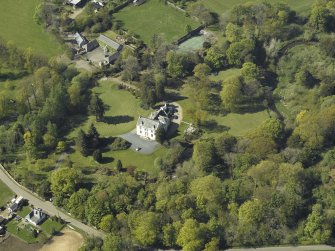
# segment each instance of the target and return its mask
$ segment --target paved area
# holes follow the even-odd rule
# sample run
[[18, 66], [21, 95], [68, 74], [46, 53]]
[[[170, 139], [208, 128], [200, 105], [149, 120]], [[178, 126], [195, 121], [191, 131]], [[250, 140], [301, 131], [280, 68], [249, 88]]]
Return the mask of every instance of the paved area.
[[97, 48], [92, 51], [86, 53], [86, 57], [91, 61], [95, 63], [98, 63], [104, 60], [105, 58], [105, 54], [103, 48], [99, 47]]
[[36, 208], [40, 208], [47, 213], [52, 216], [56, 215], [60, 217], [68, 223], [80, 229], [90, 235], [101, 237], [104, 238], [105, 234], [92, 227], [89, 226], [73, 218], [59, 209], [54, 206], [51, 202], [42, 200], [36, 195], [26, 188], [17, 183], [5, 170], [3, 166], [0, 163], [0, 179], [13, 191], [18, 195], [23, 197], [28, 200], [30, 204], [34, 205]]
[[335, 247], [333, 247], [326, 245], [311, 245], [307, 246], [296, 246], [278, 247], [273, 247], [255, 248], [251, 248], [229, 249], [225, 251], [322, 251], [335, 250]]
[[134, 130], [128, 133], [119, 136], [126, 140], [132, 143], [131, 148], [132, 150], [136, 151], [136, 148], [141, 148], [141, 150], [137, 152], [139, 153], [147, 155], [148, 155], [154, 152], [159, 145], [160, 144], [155, 141], [152, 141], [144, 139], [140, 137], [136, 134], [136, 129], [134, 129]]

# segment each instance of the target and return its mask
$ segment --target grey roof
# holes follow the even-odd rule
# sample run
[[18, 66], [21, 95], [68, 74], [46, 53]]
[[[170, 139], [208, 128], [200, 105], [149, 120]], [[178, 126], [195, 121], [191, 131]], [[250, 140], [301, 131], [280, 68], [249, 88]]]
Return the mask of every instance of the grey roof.
[[109, 57], [106, 57], [107, 64], [108, 62], [109, 64], [115, 62], [113, 61], [117, 60], [120, 54], [121, 53], [117, 52], [113, 54], [108, 56]]
[[81, 47], [88, 43], [87, 39], [79, 33], [77, 31], [74, 36], [75, 39], [78, 45]]
[[118, 51], [122, 49], [122, 45], [109, 38], [102, 34], [101, 33], [97, 39], [103, 43], [109, 46]]
[[160, 122], [157, 120], [149, 119], [151, 118], [140, 117], [138, 120], [137, 125], [140, 126], [144, 127], [145, 128], [155, 130], [160, 126]]
[[14, 203], [9, 206], [9, 209], [13, 212], [17, 210], [19, 206], [15, 201]]
[[69, 3], [73, 5], [77, 5], [81, 3], [83, 1], [81, 0], [70, 0]]
[[0, 216], [0, 225], [4, 223], [5, 223], [6, 219], [2, 216]]
[[39, 209], [33, 209], [33, 211], [28, 214], [25, 218], [36, 224], [37, 224], [46, 217], [46, 214], [44, 213]]
[[93, 40], [84, 45], [83, 48], [88, 52], [92, 51], [93, 50], [98, 47], [99, 47], [99, 44], [96, 39]]
[[103, 6], [104, 5], [100, 5], [103, 3], [97, 2], [92, 2], [92, 8], [96, 10], [98, 10], [102, 8]]

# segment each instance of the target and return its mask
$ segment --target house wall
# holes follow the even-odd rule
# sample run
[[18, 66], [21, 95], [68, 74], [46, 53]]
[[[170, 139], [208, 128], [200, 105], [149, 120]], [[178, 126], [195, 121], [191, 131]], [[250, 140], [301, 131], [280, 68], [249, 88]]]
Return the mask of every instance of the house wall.
[[145, 138], [149, 138], [151, 140], [156, 140], [156, 130], [152, 130], [152, 129], [145, 128], [142, 126], [138, 125], [136, 129], [137, 129], [137, 135], [139, 135], [141, 137]]

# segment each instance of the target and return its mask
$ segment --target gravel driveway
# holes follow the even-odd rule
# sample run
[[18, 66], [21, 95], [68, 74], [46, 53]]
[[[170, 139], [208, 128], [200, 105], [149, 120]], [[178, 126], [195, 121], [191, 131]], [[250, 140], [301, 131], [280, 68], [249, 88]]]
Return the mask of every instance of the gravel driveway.
[[136, 148], [141, 148], [141, 150], [137, 152], [139, 153], [147, 155], [148, 155], [154, 152], [159, 145], [160, 144], [155, 141], [146, 140], [140, 137], [136, 134], [136, 129], [128, 133], [119, 136], [122, 138], [128, 141], [132, 144], [131, 147], [132, 150], [136, 151]]

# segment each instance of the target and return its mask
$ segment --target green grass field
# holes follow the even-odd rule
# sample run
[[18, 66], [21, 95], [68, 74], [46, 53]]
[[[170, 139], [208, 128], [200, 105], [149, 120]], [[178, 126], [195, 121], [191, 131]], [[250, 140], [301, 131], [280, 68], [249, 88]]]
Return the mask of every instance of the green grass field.
[[211, 115], [207, 118], [215, 120], [216, 121], [218, 126], [222, 126], [227, 127], [229, 128], [228, 132], [232, 135], [237, 136], [242, 136], [255, 129], [261, 125], [265, 120], [269, 119], [269, 115], [267, 111], [266, 110], [254, 113], [247, 113], [243, 114], [231, 113], [225, 116], [215, 116]]
[[13, 193], [1, 180], [0, 183], [0, 207], [3, 206], [5, 206], [8, 201], [10, 200], [13, 195]]
[[[7, 231], [12, 234], [29, 244], [36, 243], [38, 242], [38, 238], [35, 238], [32, 233], [32, 229], [34, 229], [35, 228], [30, 225], [29, 224], [25, 225], [20, 221], [18, 221], [14, 219], [12, 219], [7, 225], [6, 223]], [[41, 235], [44, 233], [38, 233]]]
[[[120, 90], [117, 88], [117, 84], [109, 81], [101, 81], [98, 87], [93, 88], [93, 92], [99, 94], [99, 96], [107, 107], [105, 114], [106, 122], [96, 122], [95, 116], [89, 116], [87, 120], [80, 126], [83, 130], [87, 130], [92, 122], [96, 127], [101, 136], [115, 136], [126, 133], [134, 129], [135, 129], [138, 117], [141, 115], [147, 116], [150, 112], [149, 110], [145, 110], [140, 107], [140, 100], [135, 98], [131, 93], [126, 90]], [[79, 128], [77, 128], [68, 136], [71, 138], [76, 137], [78, 132]]]
[[218, 81], [222, 82], [231, 77], [232, 77], [240, 75], [241, 71], [241, 69], [233, 68], [223, 71], [221, 71], [216, 75], [211, 75], [210, 78], [211, 81], [220, 82]]
[[44, 31], [42, 27], [36, 24], [33, 19], [34, 11], [40, 0], [0, 0], [0, 37], [7, 41], [11, 41], [19, 47], [23, 49], [32, 48], [35, 52], [49, 56], [54, 56], [61, 53], [61, 48], [52, 35]]
[[185, 16], [185, 14], [169, 6], [158, 0], [147, 0], [145, 3], [139, 6], [135, 6], [131, 5], [114, 14], [115, 19], [122, 21], [126, 29], [139, 35], [140, 37], [145, 43], [150, 44], [151, 39], [154, 34], [158, 35], [162, 34], [166, 41], [171, 42], [186, 34], [185, 28], [188, 23], [192, 28], [196, 28], [200, 23], [190, 18]]
[[44, 221], [41, 225], [42, 230], [49, 235], [52, 235], [56, 233], [61, 231], [61, 229], [65, 226], [61, 224], [52, 220], [53, 219], [48, 218], [48, 219]]
[[[74, 164], [75, 167], [82, 168], [99, 168], [103, 167], [112, 170], [116, 170], [117, 160], [121, 160], [122, 164], [124, 168], [131, 167], [135, 167], [141, 171], [145, 171], [149, 173], [151, 177], [157, 177], [160, 170], [154, 167], [154, 162], [157, 157], [161, 157], [164, 153], [166, 149], [163, 147], [159, 147], [155, 152], [149, 155], [144, 155], [135, 151], [131, 149], [119, 151], [108, 151], [103, 154], [103, 158], [102, 163], [98, 163], [94, 161], [92, 156], [84, 157], [77, 151], [69, 155], [71, 160]], [[95, 174], [89, 177], [98, 180], [102, 177], [100, 174], [95, 175]]]
[[[203, 3], [208, 9], [221, 15], [232, 9], [233, 6], [244, 3], [250, 2], [252, 1], [246, 0], [200, 0], [199, 2]], [[294, 10], [304, 15], [308, 14], [309, 9], [315, 1], [313, 0], [268, 0], [268, 2], [273, 3], [285, 3], [291, 7]], [[256, 0], [260, 2], [263, 0]]]

